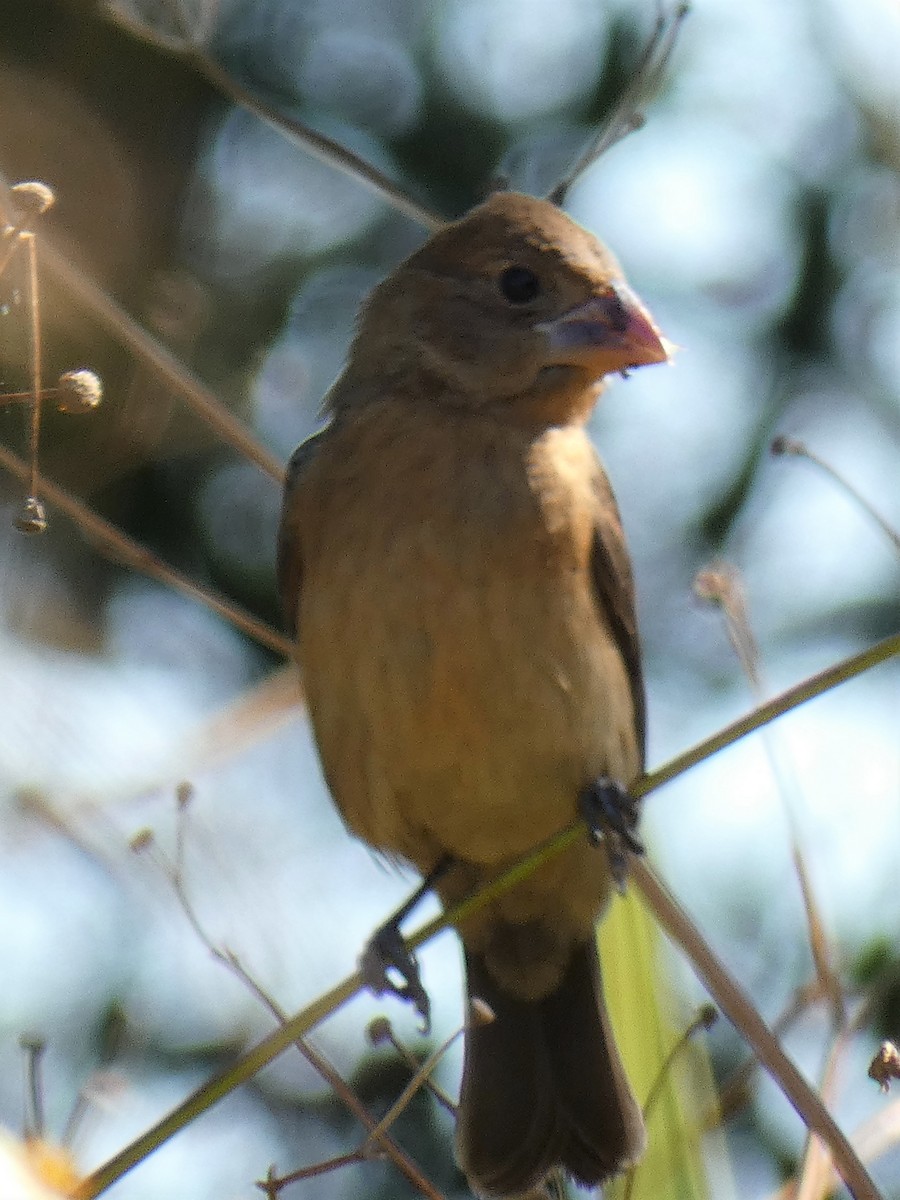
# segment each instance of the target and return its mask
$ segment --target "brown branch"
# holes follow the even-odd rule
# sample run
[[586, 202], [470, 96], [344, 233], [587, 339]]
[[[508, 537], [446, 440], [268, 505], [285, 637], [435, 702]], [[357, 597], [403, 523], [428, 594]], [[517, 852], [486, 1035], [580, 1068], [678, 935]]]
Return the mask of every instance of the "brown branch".
[[[291, 641], [228, 600], [197, 584], [88, 508], [69, 493], [39, 475], [38, 480], [41, 493], [61, 511], [74, 520], [87, 538], [107, 556], [200, 602], [260, 644], [288, 658], [294, 650]], [[30, 469], [24, 461], [4, 447], [0, 446], [0, 466], [25, 482], [30, 479]]]
[[382, 172], [355, 153], [333, 139], [286, 115], [251, 92], [200, 50], [192, 48], [182, 53], [183, 57], [223, 94], [298, 145], [319, 160], [362, 184], [403, 214], [432, 233], [446, 224], [444, 219], [416, 201]]
[[715, 1002], [750, 1044], [760, 1062], [779, 1086], [808, 1128], [827, 1144], [842, 1178], [856, 1200], [882, 1200], [878, 1190], [846, 1136], [831, 1116], [818, 1095], [787, 1056], [751, 1001], [715, 954], [700, 932], [646, 863], [637, 858], [632, 864], [632, 877], [660, 924], [685, 953]]
[[[227, 443], [281, 484], [284, 479], [284, 465], [262, 445], [252, 432], [229, 412], [209, 389], [136, 321], [106, 292], [89, 278], [83, 269], [75, 266], [58, 250], [46, 236], [42, 235], [38, 252], [39, 263], [83, 304], [100, 325], [183, 398], [190, 408]], [[4, 178], [0, 175], [0, 210], [15, 207], [15, 196]]]
[[878, 525], [892, 543], [895, 549], [900, 551], [900, 534], [890, 523], [868, 500], [851, 481], [826, 460], [811, 450], [801, 440], [781, 434], [772, 441], [770, 449], [773, 456], [789, 456], [803, 458], [818, 467], [864, 511], [872, 521]]
[[31, 331], [30, 352], [32, 384], [31, 417], [29, 433], [29, 455], [30, 467], [29, 490], [31, 497], [37, 499], [38, 477], [38, 462], [42, 407], [42, 355], [40, 293], [35, 234], [31, 232], [19, 235], [27, 240], [28, 256], [28, 292]]
[[380, 170], [337, 141], [288, 116], [256, 95], [235, 79], [204, 51], [201, 41], [187, 29], [179, 29], [175, 36], [164, 35], [120, 9], [108, 5], [106, 15], [130, 33], [159, 47], [188, 63], [222, 94], [322, 162], [364, 186], [386, 201], [394, 208], [431, 232], [439, 229], [446, 223], [440, 216], [416, 201]]
[[[170, 870], [163, 866], [183, 913], [195, 934], [211, 956], [233, 974], [282, 1026], [288, 1022], [288, 1015], [246, 969], [236, 954], [216, 944], [201, 921], [188, 896], [184, 874], [184, 849], [191, 790], [189, 785], [181, 785], [177, 791], [176, 857], [174, 867]], [[388, 1133], [390, 1122], [376, 1120], [369, 1112], [362, 1101], [329, 1060], [303, 1037], [298, 1036], [294, 1041], [295, 1048], [367, 1130], [366, 1145], [371, 1142], [423, 1195], [440, 1200], [429, 1182], [416, 1165]], [[305, 1168], [307, 1174], [320, 1173], [311, 1168]], [[307, 1177], [302, 1172], [298, 1172], [296, 1178]]]
[[425, 1084], [441, 1060], [455, 1041], [462, 1035], [464, 1029], [460, 1028], [448, 1037], [426, 1060], [418, 1069], [389, 1110], [370, 1133], [367, 1141], [378, 1139], [396, 1120], [408, 1105], [413, 1097]]
[[610, 115], [582, 153], [545, 197], [552, 203], [561, 205], [576, 180], [606, 152], [625, 137], [643, 126], [644, 118], [640, 110], [658, 85], [663, 71], [672, 53], [683, 22], [690, 10], [688, 3], [681, 3], [670, 13], [660, 12], [656, 20], [653, 32], [639, 59], [631, 79]]
[[[788, 828], [792, 860], [799, 884], [806, 922], [809, 947], [823, 993], [829, 997], [833, 1025], [837, 1030], [845, 1024], [845, 1006], [840, 982], [832, 961], [833, 957], [820, 904], [816, 895], [801, 842], [795, 810], [796, 782], [792, 772], [785, 769], [788, 765], [778, 753], [777, 731], [768, 729], [762, 733], [763, 747], [770, 766]], [[766, 691], [762, 659], [752, 625], [740, 571], [730, 563], [724, 562], [699, 572], [695, 579], [694, 590], [697, 595], [717, 606], [723, 617], [728, 637], [748, 682], [751, 697], [756, 706], [764, 703]]]
[[[707, 1116], [707, 1124], [711, 1126], [726, 1122], [746, 1104], [748, 1087], [751, 1076], [760, 1064], [752, 1053], [734, 1070], [719, 1090], [716, 1114]], [[816, 977], [813, 981], [798, 988], [784, 1009], [772, 1024], [772, 1032], [779, 1038], [789, 1030], [794, 1023], [814, 1005], [825, 999], [820, 980]]]

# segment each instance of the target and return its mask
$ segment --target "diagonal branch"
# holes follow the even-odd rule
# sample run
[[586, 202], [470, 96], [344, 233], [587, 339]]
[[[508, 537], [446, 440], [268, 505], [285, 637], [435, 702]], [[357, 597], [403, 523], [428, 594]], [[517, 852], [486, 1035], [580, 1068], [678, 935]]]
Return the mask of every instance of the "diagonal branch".
[[107, 16], [134, 36], [144, 39], [187, 62], [225, 97], [252, 114], [311, 155], [369, 189], [386, 201], [395, 209], [431, 232], [439, 229], [446, 223], [439, 215], [416, 201], [386, 175], [353, 151], [302, 122], [290, 117], [248, 89], [205, 52], [200, 42], [189, 30], [181, 29], [173, 36], [162, 35], [142, 21], [136, 20], [120, 6], [109, 6]]
[[880, 1193], [845, 1135], [830, 1114], [817, 1093], [787, 1056], [747, 995], [714, 952], [697, 927], [646, 863], [638, 859], [632, 861], [632, 877], [662, 927], [686, 954], [710, 995], [750, 1045], [762, 1066], [768, 1071], [807, 1126], [827, 1144], [839, 1172], [856, 1200], [882, 1200]]
[[[76, 522], [84, 535], [107, 556], [200, 602], [239, 629], [250, 638], [278, 654], [289, 658], [294, 650], [291, 641], [225, 598], [197, 584], [87, 507], [69, 493], [40, 476], [35, 476], [41, 492], [56, 507]], [[0, 466], [22, 480], [29, 481], [32, 471], [25, 462], [4, 447], [0, 445]]]

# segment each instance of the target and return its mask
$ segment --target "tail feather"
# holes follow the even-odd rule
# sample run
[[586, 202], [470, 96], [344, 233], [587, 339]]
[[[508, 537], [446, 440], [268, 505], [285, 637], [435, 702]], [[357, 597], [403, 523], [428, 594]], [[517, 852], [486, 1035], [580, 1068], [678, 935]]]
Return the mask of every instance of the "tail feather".
[[603, 1002], [596, 947], [589, 941], [577, 947], [557, 990], [539, 1000], [526, 1002], [500, 989], [479, 956], [466, 952], [469, 994], [482, 998], [495, 1013], [493, 1023], [473, 1026], [467, 1034], [457, 1137], [459, 1159], [472, 1185], [480, 1194], [493, 1197], [514, 1196], [535, 1187], [555, 1167], [561, 1167], [581, 1184], [598, 1185], [639, 1157], [645, 1140], [641, 1112], [631, 1092], [613, 1038]]

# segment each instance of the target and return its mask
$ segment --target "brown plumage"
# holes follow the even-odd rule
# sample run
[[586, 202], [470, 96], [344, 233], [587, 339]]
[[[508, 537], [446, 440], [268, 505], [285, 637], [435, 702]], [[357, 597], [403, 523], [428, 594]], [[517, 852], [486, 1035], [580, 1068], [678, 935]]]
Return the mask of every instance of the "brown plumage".
[[[286, 488], [279, 551], [279, 575], [326, 779], [349, 829], [375, 848], [407, 859], [425, 874], [447, 855], [455, 865], [437, 886], [444, 904], [459, 899], [575, 818], [579, 793], [600, 775], [630, 783], [642, 768], [644, 705], [630, 567], [615, 501], [584, 427], [606, 374], [666, 358], [665, 346], [607, 250], [550, 203], [503, 192], [440, 232], [375, 289], [363, 310], [346, 369], [326, 399], [332, 423], [295, 452]], [[585, 840], [470, 919], [462, 930], [470, 993], [487, 1001], [497, 1020], [467, 1033], [457, 1142], [459, 1159], [476, 1192], [509, 1197], [533, 1187], [556, 1165], [583, 1183], [596, 1184], [635, 1160], [644, 1144], [641, 1116], [623, 1073], [603, 1007], [593, 930], [610, 888], [606, 861]]]

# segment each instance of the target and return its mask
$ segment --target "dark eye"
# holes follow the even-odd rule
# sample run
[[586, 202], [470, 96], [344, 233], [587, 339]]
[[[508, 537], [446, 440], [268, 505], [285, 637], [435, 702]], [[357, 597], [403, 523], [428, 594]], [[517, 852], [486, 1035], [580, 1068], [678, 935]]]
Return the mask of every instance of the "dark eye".
[[528, 267], [513, 265], [504, 270], [499, 280], [500, 289], [506, 300], [512, 304], [525, 304], [536, 298], [540, 292], [541, 288], [540, 281], [535, 273]]

